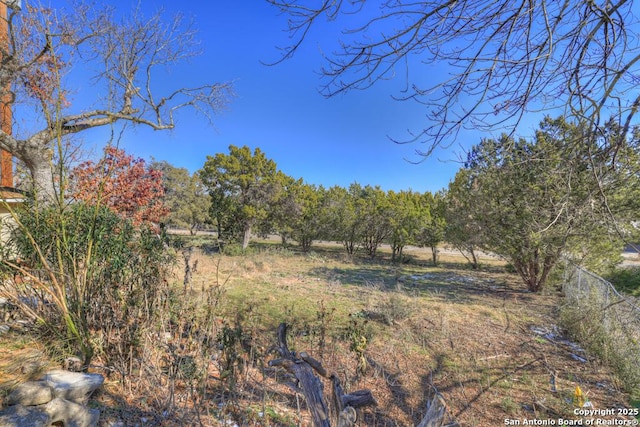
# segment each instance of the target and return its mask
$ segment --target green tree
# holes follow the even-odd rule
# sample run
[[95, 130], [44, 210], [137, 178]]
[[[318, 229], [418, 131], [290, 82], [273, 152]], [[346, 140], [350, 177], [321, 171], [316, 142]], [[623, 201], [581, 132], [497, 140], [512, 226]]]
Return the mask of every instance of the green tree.
[[314, 241], [319, 239], [326, 233], [326, 226], [324, 214], [325, 192], [324, 187], [300, 182], [295, 187], [295, 192], [294, 197], [296, 208], [295, 215], [291, 217], [291, 235], [300, 245], [304, 252], [308, 252]]
[[483, 246], [509, 260], [530, 291], [540, 291], [566, 245], [580, 213], [577, 201], [566, 189], [577, 184], [574, 179], [562, 173], [563, 157], [556, 147], [542, 139], [532, 142], [522, 139], [515, 141], [507, 137], [496, 140], [485, 140], [472, 151], [470, 165], [474, 179], [478, 181], [480, 196], [476, 201], [481, 215]]
[[567, 149], [567, 141], [575, 140], [582, 134], [587, 141], [595, 141], [588, 131], [568, 123], [563, 119], [548, 119], [543, 120], [534, 140], [514, 139], [504, 136], [496, 140], [485, 139], [471, 150], [460, 180], [466, 183], [468, 205], [458, 213], [467, 217], [481, 239], [481, 246], [509, 260], [530, 290], [536, 292], [543, 288], [551, 272], [563, 254], [595, 255], [592, 243], [597, 240], [619, 244], [619, 240], [604, 216], [607, 208], [599, 194], [603, 192], [612, 196], [618, 192], [613, 185], [625, 171], [613, 171], [606, 165], [608, 154], [602, 150], [602, 145], [585, 142], [579, 148]]
[[[575, 211], [580, 220], [573, 222], [573, 230], [562, 255], [594, 271], [603, 274], [622, 261], [622, 245], [626, 242], [635, 242], [636, 229], [633, 225], [636, 220], [640, 201], [638, 189], [640, 185], [639, 136], [638, 129], [623, 135], [625, 131], [615, 120], [611, 120], [602, 128], [594, 133], [566, 122], [563, 118], [554, 119], [546, 118], [542, 123], [536, 135], [537, 140], [550, 141], [557, 146], [563, 147], [565, 153], [562, 168], [564, 172], [572, 171], [572, 178], [566, 180], [571, 186], [571, 198], [579, 206]], [[577, 139], [576, 134], [590, 141], [577, 146], [572, 144], [568, 147], [562, 141]], [[611, 139], [623, 141], [612, 156], [608, 149], [612, 144], [606, 141]]]
[[266, 158], [265, 154], [257, 147], [252, 153], [248, 146], [239, 147], [229, 145], [229, 154], [219, 153], [214, 156], [208, 156], [203, 168], [198, 172], [204, 184], [212, 198], [212, 216], [216, 219], [220, 237], [227, 238], [238, 238], [241, 233], [243, 251], [247, 248], [250, 241], [251, 234], [254, 227], [267, 219], [271, 205], [276, 199], [279, 187], [277, 180], [278, 175], [275, 161]]
[[303, 183], [302, 179], [297, 180], [287, 175], [280, 171], [277, 171], [274, 181], [274, 190], [267, 216], [258, 224], [257, 228], [262, 235], [266, 236], [272, 233], [278, 234], [281, 238], [283, 245], [286, 245], [288, 241], [292, 236], [294, 226], [293, 222], [295, 217], [299, 214], [300, 209], [297, 198], [298, 189]]
[[478, 251], [482, 244], [482, 224], [477, 220], [478, 210], [474, 202], [478, 195], [479, 191], [477, 182], [472, 179], [469, 169], [460, 169], [449, 186], [445, 197], [446, 201], [444, 211], [445, 225], [445, 240], [456, 248], [467, 260], [473, 269], [479, 269]]
[[387, 194], [378, 186], [373, 187], [368, 185], [355, 193], [356, 218], [359, 224], [361, 224], [362, 236], [361, 236], [363, 247], [371, 258], [375, 258], [378, 247], [387, 239], [391, 232], [390, 214], [391, 206]]
[[397, 261], [402, 262], [403, 258], [403, 251], [406, 245], [419, 243], [419, 235], [424, 223], [430, 221], [431, 214], [428, 207], [424, 202], [421, 194], [410, 191], [401, 191], [399, 192], [389, 191], [387, 196], [389, 203], [388, 217], [390, 228], [390, 232], [387, 240], [391, 246], [392, 252], [392, 261]]
[[357, 183], [352, 183], [348, 190], [339, 186], [333, 186], [327, 190], [324, 214], [326, 221], [328, 230], [326, 235], [328, 239], [343, 243], [344, 248], [349, 255], [353, 255], [361, 242], [362, 230], [362, 225], [359, 220], [356, 210], [356, 203], [357, 197], [363, 188]]
[[211, 199], [206, 191], [198, 173], [190, 174], [186, 168], [177, 168], [166, 161], [152, 162], [150, 168], [161, 172], [165, 194], [165, 205], [169, 211], [166, 221], [167, 225], [174, 227], [188, 229], [191, 235], [195, 235], [197, 230], [201, 229], [210, 222]]
[[438, 245], [445, 240], [446, 223], [445, 216], [445, 197], [443, 192], [439, 192], [434, 195], [427, 191], [422, 197], [424, 206], [423, 209], [429, 212], [429, 216], [423, 215], [422, 226], [416, 240], [420, 246], [425, 246], [431, 249], [433, 265], [437, 265], [438, 261]]

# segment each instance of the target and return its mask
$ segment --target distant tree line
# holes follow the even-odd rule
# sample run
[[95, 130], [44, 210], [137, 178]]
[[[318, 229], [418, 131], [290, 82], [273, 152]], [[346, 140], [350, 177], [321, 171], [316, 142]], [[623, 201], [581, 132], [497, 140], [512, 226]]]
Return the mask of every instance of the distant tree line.
[[470, 150], [466, 161], [446, 190], [437, 193], [408, 191], [384, 191], [380, 187], [355, 183], [346, 188], [338, 186], [324, 188], [287, 176], [259, 149], [230, 146], [228, 152], [208, 157], [202, 169], [197, 173], [210, 197], [210, 219], [223, 240], [241, 242], [246, 249], [251, 235], [278, 234], [284, 242], [294, 240], [307, 252], [318, 239], [342, 242], [346, 252], [352, 255], [358, 248], [373, 258], [383, 243], [391, 245], [393, 261], [402, 261], [404, 248], [409, 245], [431, 248], [433, 262], [437, 264], [437, 247], [444, 242], [456, 247], [466, 256], [473, 267], [478, 268], [478, 251], [489, 251], [507, 260], [531, 291], [540, 291], [561, 259], [570, 259], [601, 271], [619, 262], [623, 242], [635, 239], [640, 186], [637, 145], [632, 141], [617, 151], [615, 164], [611, 165], [611, 153], [606, 139], [638, 139], [640, 132], [622, 135], [623, 130], [612, 121], [594, 137], [592, 130], [568, 122], [562, 118], [554, 119], [547, 117], [542, 121], [533, 139], [518, 139], [505, 135], [495, 139], [484, 139]]
[[[326, 188], [287, 176], [258, 148], [230, 146], [228, 152], [207, 157], [202, 169], [193, 174], [164, 162], [154, 162], [149, 166], [119, 150], [107, 149], [103, 160], [97, 163], [87, 162], [75, 168], [71, 175], [74, 198], [103, 204], [135, 222], [156, 221], [195, 232], [200, 229], [214, 227], [222, 244], [238, 243], [246, 250], [253, 236], [279, 235], [283, 243], [295, 242], [306, 252], [319, 240], [339, 241], [350, 256], [359, 250], [374, 259], [382, 244], [389, 244], [393, 262], [403, 262], [405, 248], [410, 245], [430, 248], [434, 265], [438, 262], [437, 247], [445, 242], [459, 249], [467, 258], [473, 268], [479, 268], [478, 251], [491, 252], [508, 261], [531, 291], [541, 290], [563, 257], [601, 272], [619, 262], [623, 243], [636, 239], [640, 189], [637, 144], [633, 141], [618, 149], [614, 166], [604, 138], [639, 139], [639, 131], [624, 136], [620, 127], [611, 123], [595, 137], [590, 130], [559, 119], [545, 118], [532, 139], [518, 139], [505, 135], [495, 139], [484, 139], [471, 148], [464, 164], [446, 190], [438, 192], [385, 191], [378, 186], [353, 183], [347, 188], [336, 186]], [[164, 199], [164, 206], [151, 201]]]
[[441, 197], [427, 192], [423, 194], [411, 191], [384, 191], [378, 186], [352, 184], [347, 188], [336, 186], [329, 188], [313, 185], [286, 175], [257, 147], [253, 152], [247, 147], [238, 147], [231, 145], [228, 154], [220, 153], [208, 157], [202, 170], [197, 173], [211, 197], [211, 221], [216, 224], [219, 237], [225, 241], [239, 241], [245, 250], [253, 234], [263, 235], [278, 234], [284, 243], [294, 239], [305, 251], [309, 251], [314, 241], [323, 240], [342, 242], [346, 251], [351, 255], [360, 247], [373, 258], [381, 244], [388, 243], [393, 247], [393, 259], [402, 260], [403, 249], [406, 245], [435, 246], [441, 242], [444, 236], [444, 223], [443, 212], [439, 205]]

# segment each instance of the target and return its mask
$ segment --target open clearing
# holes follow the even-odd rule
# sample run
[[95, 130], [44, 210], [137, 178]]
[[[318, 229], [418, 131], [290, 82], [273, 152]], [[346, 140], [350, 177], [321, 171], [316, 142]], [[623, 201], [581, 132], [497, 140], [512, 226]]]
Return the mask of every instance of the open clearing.
[[[336, 247], [320, 246], [308, 255], [263, 242], [255, 253], [234, 257], [196, 252], [192, 261], [198, 261], [191, 288], [182, 289], [183, 264], [176, 267], [175, 280], [179, 295], [202, 305], [215, 289], [219, 330], [225, 327], [241, 332], [242, 342], [234, 356], [238, 367], [232, 389], [223, 389], [222, 359], [229, 355], [223, 351], [208, 362], [209, 397], [198, 402], [197, 414], [203, 425], [223, 425], [232, 418], [239, 425], [310, 425], [303, 399], [276, 381], [274, 372], [260, 368], [276, 357], [266, 351], [276, 342], [276, 328], [281, 321], [291, 324], [290, 347], [298, 352], [303, 350], [320, 360], [326, 369], [338, 375], [347, 391], [370, 389], [379, 405], [361, 411], [359, 426], [413, 426], [419, 421], [435, 389], [444, 396], [450, 415], [463, 426], [505, 426], [505, 419], [573, 418], [573, 400], [576, 386], [580, 386], [595, 408], [629, 407], [628, 396], [621, 392], [609, 369], [565, 339], [556, 328], [556, 310], [564, 301], [555, 290], [540, 295], [527, 292], [517, 276], [507, 273], [502, 263], [486, 257], [482, 271], [471, 271], [461, 257], [443, 253], [439, 267], [430, 265], [427, 251], [409, 252], [412, 262], [395, 266], [386, 259], [349, 258]], [[97, 398], [106, 420], [121, 418], [123, 414], [149, 414], [153, 397], [141, 400], [135, 390], [123, 390], [117, 379], [110, 379]], [[17, 360], [29, 343], [10, 334], [3, 337], [2, 350], [13, 340], [11, 351], [0, 351], [0, 375], [5, 391], [16, 374]], [[188, 386], [178, 384], [175, 389], [176, 406], [190, 407]], [[173, 420], [169, 417], [156, 425], [185, 425], [185, 419]], [[354, 350], [353, 342], [364, 338], [364, 345]], [[119, 400], [115, 409], [113, 396], [132, 396]], [[260, 418], [270, 414], [268, 423]]]

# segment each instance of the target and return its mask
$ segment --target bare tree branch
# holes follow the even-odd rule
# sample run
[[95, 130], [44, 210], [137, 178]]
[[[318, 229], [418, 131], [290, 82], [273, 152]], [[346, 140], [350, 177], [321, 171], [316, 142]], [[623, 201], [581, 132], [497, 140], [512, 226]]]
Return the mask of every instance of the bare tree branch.
[[[527, 113], [561, 109], [570, 120], [598, 128], [612, 117], [628, 132], [638, 108], [635, 97], [640, 69], [639, 23], [629, 0], [593, 0], [585, 2], [540, 0], [521, 0], [506, 2], [496, 0], [408, 1], [397, 0], [372, 2], [325, 0], [315, 7], [311, 1], [267, 0], [289, 17], [288, 29], [292, 40], [277, 63], [291, 57], [311, 34], [311, 29], [332, 21], [343, 29], [338, 49], [326, 55], [321, 91], [326, 97], [356, 89], [367, 89], [381, 80], [393, 78], [397, 75], [417, 76], [407, 82], [407, 90], [393, 96], [400, 100], [411, 100], [426, 106], [427, 118], [424, 128], [397, 142], [422, 142], [428, 147], [419, 154], [428, 155], [437, 147], [449, 147], [460, 129], [499, 130], [513, 131]], [[451, 76], [434, 81], [431, 77], [436, 66], [447, 66]]]
[[[231, 83], [201, 83], [189, 88], [174, 80], [174, 86], [158, 79], [173, 67], [201, 54], [193, 25], [178, 15], [168, 20], [160, 11], [150, 17], [144, 16], [139, 9], [117, 21], [113, 9], [90, 6], [80, 0], [72, 3], [73, 11], [43, 7], [34, 2], [29, 2], [21, 13], [11, 12], [7, 20], [11, 43], [2, 48], [0, 66], [0, 91], [11, 86], [11, 101], [33, 107], [34, 116], [40, 117], [19, 137], [0, 132], [0, 147], [11, 152], [28, 166], [43, 196], [52, 197], [51, 160], [54, 145], [62, 138], [92, 128], [122, 122], [146, 126], [156, 130], [173, 129], [176, 125], [176, 112], [187, 108], [195, 110], [211, 122], [215, 114], [225, 108], [233, 94]], [[80, 85], [72, 78], [67, 78], [73, 70], [80, 68], [90, 73], [89, 81], [103, 96], [92, 105], [75, 105], [71, 95]]]

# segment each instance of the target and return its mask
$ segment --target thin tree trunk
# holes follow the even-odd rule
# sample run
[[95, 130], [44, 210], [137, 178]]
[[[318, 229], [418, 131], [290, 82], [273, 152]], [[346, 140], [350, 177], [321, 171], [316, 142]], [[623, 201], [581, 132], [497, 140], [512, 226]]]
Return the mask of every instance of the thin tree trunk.
[[221, 240], [223, 235], [222, 224], [222, 222], [220, 218], [218, 218], [220, 217], [216, 218], [216, 224], [217, 236], [216, 236], [218, 240]]
[[308, 237], [303, 237], [300, 242], [302, 247], [303, 252], [309, 252], [310, 249], [313, 242], [313, 239], [312, 239]]
[[392, 243], [391, 248], [392, 246], [392, 262], [397, 262], [402, 263], [403, 259], [403, 251], [404, 245], [396, 243]]
[[355, 248], [355, 244], [353, 240], [347, 240], [343, 242], [343, 243], [346, 250], [349, 255], [353, 255], [354, 253]]
[[246, 224], [245, 226], [243, 238], [242, 249], [244, 251], [246, 250], [248, 246], [250, 241], [251, 231], [252, 227], [251, 224]]
[[472, 259], [472, 268], [475, 270], [479, 269], [479, 264], [477, 256], [474, 250], [472, 249], [471, 248], [470, 252]]

